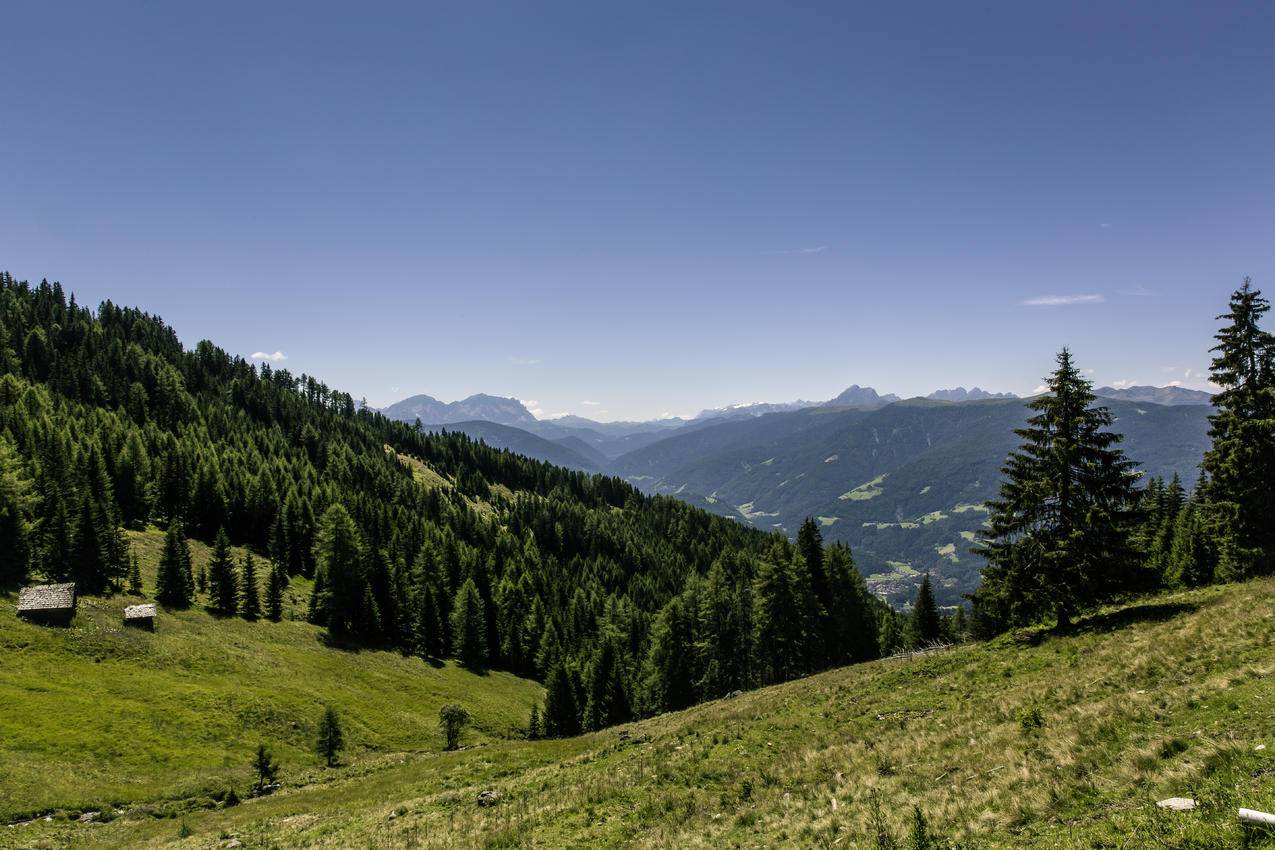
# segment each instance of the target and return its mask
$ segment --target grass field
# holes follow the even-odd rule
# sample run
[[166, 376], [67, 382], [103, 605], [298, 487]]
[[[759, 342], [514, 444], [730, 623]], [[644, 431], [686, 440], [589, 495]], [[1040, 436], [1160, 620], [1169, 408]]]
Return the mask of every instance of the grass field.
[[[348, 649], [327, 645], [321, 630], [300, 620], [310, 589], [304, 579], [292, 580], [285, 619], [278, 623], [216, 617], [201, 609], [161, 613], [154, 635], [121, 626], [122, 609], [136, 597], [82, 598], [71, 629], [32, 626], [15, 618], [12, 596], [0, 601], [0, 823], [53, 809], [106, 809], [141, 802], [160, 804], [203, 797], [233, 786], [242, 794], [249, 785], [249, 760], [259, 741], [268, 743], [284, 766], [285, 779], [320, 765], [311, 749], [315, 729], [325, 704], [333, 703], [344, 717], [352, 764], [360, 765], [386, 752], [400, 753], [438, 748], [437, 711], [444, 702], [462, 702], [476, 718], [472, 742], [519, 734], [542, 691], [536, 683], [499, 673], [478, 676], [449, 664], [440, 667], [392, 652]], [[129, 534], [143, 565], [144, 586], [150, 590], [164, 535], [155, 530]], [[191, 543], [196, 569], [209, 558], [207, 546]], [[270, 565], [258, 562], [262, 582]]]
[[[889, 828], [906, 848], [905, 831], [917, 805], [938, 835], [967, 847], [1064, 848], [1222, 848], [1243, 846], [1235, 807], [1275, 810], [1275, 580], [1156, 597], [1103, 611], [1066, 636], [1029, 632], [912, 661], [884, 661], [848, 668], [564, 742], [500, 737], [535, 687], [521, 681], [442, 671], [470, 685], [460, 700], [477, 709], [491, 731], [455, 753], [439, 753], [428, 710], [397, 723], [434, 686], [419, 684], [418, 696], [374, 690], [364, 663], [332, 667], [325, 678], [347, 700], [361, 739], [375, 741], [338, 770], [321, 770], [302, 750], [306, 736], [271, 721], [230, 721], [190, 745], [217, 761], [208, 776], [232, 776], [259, 735], [258, 722], [285, 738], [286, 787], [279, 794], [228, 808], [157, 811], [138, 805], [105, 824], [83, 825], [68, 818], [0, 830], [0, 846], [215, 848], [234, 838], [247, 848], [662, 847], [878, 847], [877, 827]], [[254, 705], [298, 703], [297, 716], [309, 723], [319, 700], [289, 693], [293, 679], [286, 656], [273, 680], [243, 686], [218, 673], [222, 697], [251, 691]], [[55, 699], [39, 697], [49, 732], [76, 726]], [[1153, 802], [1168, 796], [1193, 796], [1202, 804], [1194, 812], [1159, 811]], [[119, 722], [125, 703], [101, 705], [102, 723], [159, 724], [147, 714]], [[89, 760], [98, 770], [128, 774], [99, 743]], [[384, 683], [415, 662], [384, 656]], [[501, 794], [497, 806], [478, 808], [474, 798], [488, 788]], [[117, 699], [91, 660], [92, 689]], [[78, 756], [58, 749], [58, 759], [70, 772]], [[172, 696], [164, 715], [181, 711], [186, 697]], [[148, 778], [133, 790], [165, 790]], [[181, 751], [187, 771], [200, 760]], [[1248, 846], [1275, 846], [1259, 835]], [[5, 731], [15, 724], [6, 702]], [[63, 794], [77, 785], [68, 772]], [[4, 790], [23, 787], [10, 776]], [[75, 686], [59, 673], [59, 688]]]

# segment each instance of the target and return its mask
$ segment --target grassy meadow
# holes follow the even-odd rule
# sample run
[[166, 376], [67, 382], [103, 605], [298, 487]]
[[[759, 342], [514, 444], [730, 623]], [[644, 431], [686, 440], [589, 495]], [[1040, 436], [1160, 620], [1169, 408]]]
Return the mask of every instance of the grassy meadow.
[[[31, 625], [16, 619], [12, 594], [0, 600], [0, 824], [55, 810], [111, 810], [142, 804], [161, 812], [207, 803], [207, 797], [233, 787], [242, 795], [250, 784], [250, 761], [258, 742], [266, 742], [283, 765], [284, 782], [297, 781], [308, 771], [323, 773], [311, 742], [325, 703], [335, 704], [344, 719], [349, 763], [360, 766], [385, 754], [432, 750], [439, 746], [437, 710], [446, 702], [462, 702], [476, 718], [468, 739], [477, 742], [508, 737], [523, 730], [531, 705], [543, 697], [538, 684], [501, 673], [478, 676], [449, 663], [437, 666], [398, 653], [328, 645], [321, 629], [303, 622], [309, 582], [298, 578], [288, 588], [283, 622], [216, 617], [199, 607], [183, 612], [161, 611], [154, 634], [121, 626], [123, 608], [140, 600], [125, 594], [111, 598], [81, 597], [74, 624], [65, 630]], [[145, 588], [151, 591], [163, 539], [162, 531], [129, 533], [141, 561]], [[191, 542], [195, 569], [208, 562], [209, 547]], [[258, 559], [258, 576], [264, 586], [269, 561]], [[0, 847], [13, 831], [0, 827]]]
[[[1263, 836], [1241, 834], [1235, 807], [1275, 810], [1275, 579], [1161, 596], [1103, 610], [1063, 637], [1032, 630], [916, 660], [888, 660], [847, 668], [563, 742], [504, 737], [535, 693], [534, 685], [504, 676], [477, 677], [379, 653], [343, 654], [322, 648], [309, 627], [218, 623], [198, 613], [176, 618], [182, 629], [225, 629], [226, 648], [167, 656], [163, 668], [125, 674], [125, 657], [92, 658], [87, 648], [98, 638], [45, 650], [48, 660], [73, 664], [24, 697], [45, 714], [41, 736], [16, 748], [7, 734], [27, 713], [4, 708], [5, 756], [21, 752], [31, 765], [52, 756], [64, 772], [46, 802], [84, 800], [126, 788], [136, 799], [231, 778], [246, 786], [246, 755], [264, 731], [283, 755], [285, 788], [277, 795], [227, 808], [129, 806], [109, 823], [84, 826], [66, 817], [0, 831], [0, 846], [215, 848], [232, 839], [260, 848], [763, 847], [882, 847], [877, 835], [888, 829], [904, 848], [914, 805], [922, 809], [934, 833], [963, 847], [1096, 848], [1275, 846]], [[323, 770], [305, 752], [306, 728], [322, 698], [344, 703], [355, 738], [364, 743], [343, 769]], [[443, 689], [479, 713], [485, 729], [458, 752], [440, 753], [432, 713]], [[126, 675], [169, 691], [152, 710], [118, 683]], [[77, 732], [91, 701], [60, 701], [78, 688], [96, 694], [93, 732]], [[1201, 803], [1193, 813], [1158, 810], [1154, 800], [1189, 795]], [[69, 634], [29, 635], [32, 646], [70, 643]], [[11, 795], [35, 775], [8, 773], [2, 787]], [[474, 798], [488, 788], [501, 794], [497, 806], [478, 808]], [[206, 711], [219, 719], [211, 729], [195, 717]], [[6, 670], [5, 693], [16, 692]]]

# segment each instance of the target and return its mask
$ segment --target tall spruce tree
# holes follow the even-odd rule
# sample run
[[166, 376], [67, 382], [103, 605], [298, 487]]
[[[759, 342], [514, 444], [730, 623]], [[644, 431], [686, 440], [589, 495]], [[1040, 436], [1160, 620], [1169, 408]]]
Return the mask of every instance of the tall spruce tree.
[[232, 616], [238, 611], [239, 589], [230, 540], [223, 526], [217, 530], [207, 570], [209, 591], [212, 608], [222, 615]]
[[576, 693], [568, 670], [560, 663], [555, 663], [547, 676], [545, 686], [546, 693], [543, 720], [545, 735], [549, 737], [564, 737], [578, 734], [581, 730], [581, 720]]
[[879, 655], [878, 632], [871, 596], [863, 577], [855, 565], [850, 549], [846, 544], [838, 542], [825, 548], [824, 562], [828, 579], [831, 607], [828, 613], [831, 625], [830, 661], [835, 664], [846, 664], [873, 659]]
[[251, 552], [247, 552], [244, 557], [240, 573], [239, 610], [240, 615], [246, 619], [255, 620], [261, 616], [261, 606], [256, 571], [255, 560]]
[[613, 633], [605, 636], [599, 641], [589, 665], [585, 678], [586, 698], [583, 718], [585, 730], [597, 730], [633, 719], [632, 704], [627, 683], [627, 674], [625, 668], [625, 654], [618, 635]]
[[1217, 318], [1225, 323], [1216, 336], [1210, 379], [1223, 389], [1212, 398], [1217, 412], [1210, 418], [1212, 446], [1204, 455], [1203, 468], [1208, 477], [1206, 492], [1210, 529], [1217, 542], [1217, 579], [1227, 581], [1275, 572], [1275, 336], [1260, 327], [1260, 322], [1271, 306], [1246, 277], [1242, 287], [1231, 295], [1229, 311]]
[[156, 600], [171, 608], [188, 608], [193, 600], [194, 584], [191, 568], [191, 556], [180, 520], [174, 519], [170, 524], [166, 533], [163, 551], [159, 563], [156, 584]]
[[265, 602], [266, 616], [272, 621], [279, 622], [282, 618], [285, 583], [284, 583], [283, 570], [277, 562], [272, 562], [268, 575]]
[[806, 592], [801, 586], [801, 575], [795, 567], [794, 560], [781, 551], [775, 551], [764, 561], [759, 569], [754, 590], [754, 645], [760, 677], [763, 684], [783, 682], [805, 672], [807, 655], [806, 613], [803, 602]]
[[1137, 580], [1138, 559], [1129, 539], [1138, 515], [1133, 467], [1118, 446], [1121, 436], [1105, 429], [1114, 421], [1107, 408], [1094, 406], [1092, 387], [1075, 366], [1066, 347], [1057, 356], [1057, 368], [1046, 380], [1049, 391], [1028, 403], [1034, 413], [1023, 428], [1014, 431], [1024, 442], [1006, 461], [999, 497], [989, 503], [988, 525], [974, 551], [986, 559], [981, 586], [974, 596], [978, 618], [985, 628], [1002, 628], [1051, 615], [1064, 628], [1078, 612]]
[[912, 648], [922, 647], [940, 640], [942, 629], [942, 622], [933, 592], [929, 574], [927, 572], [923, 577], [917, 592], [906, 632], [907, 643]]
[[695, 605], [683, 594], [671, 600], [661, 611], [652, 627], [649, 647], [644, 667], [645, 703], [650, 710], [667, 711], [684, 709], [696, 702], [695, 637]]
[[315, 545], [316, 577], [311, 604], [311, 619], [327, 626], [333, 633], [346, 635], [357, 633], [366, 616], [365, 610], [366, 582], [362, 539], [358, 528], [343, 505], [336, 503], [328, 508], [319, 522]]
[[452, 608], [451, 621], [454, 655], [467, 667], [477, 670], [485, 669], [488, 659], [487, 633], [484, 607], [476, 585], [472, 579], [467, 579], [458, 591]]

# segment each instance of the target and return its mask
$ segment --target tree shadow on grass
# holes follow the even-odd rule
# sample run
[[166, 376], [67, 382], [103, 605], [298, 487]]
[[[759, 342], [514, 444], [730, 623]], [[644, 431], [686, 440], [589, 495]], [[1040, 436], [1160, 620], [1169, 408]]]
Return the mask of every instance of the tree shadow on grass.
[[1060, 634], [1106, 633], [1119, 630], [1136, 624], [1163, 622], [1199, 609], [1199, 604], [1190, 602], [1173, 602], [1171, 603], [1149, 603], [1130, 606], [1113, 611], [1096, 614], [1083, 618]]

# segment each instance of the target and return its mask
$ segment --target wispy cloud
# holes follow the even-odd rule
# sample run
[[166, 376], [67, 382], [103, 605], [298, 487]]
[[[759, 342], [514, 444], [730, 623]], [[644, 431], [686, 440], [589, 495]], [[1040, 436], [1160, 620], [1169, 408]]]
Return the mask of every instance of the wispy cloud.
[[1063, 306], [1100, 303], [1106, 302], [1105, 296], [1098, 294], [1073, 294], [1069, 295], [1043, 295], [1025, 300], [1023, 304], [1027, 306]]
[[1119, 290], [1119, 294], [1128, 296], [1143, 297], [1159, 297], [1164, 293], [1146, 288], [1144, 284], [1137, 284], [1133, 289]]
[[542, 361], [538, 358], [532, 358], [516, 356], [510, 356], [509, 361], [512, 365], [519, 366], [533, 366], [537, 365]]
[[586, 406], [600, 406], [602, 402], [589, 400], [585, 400], [580, 403]]
[[1137, 381], [1132, 379], [1120, 379], [1112, 382], [1112, 387], [1116, 389], [1123, 389], [1128, 388], [1137, 384]]
[[1104, 223], [1099, 223], [1099, 227], [1103, 229], [1108, 229], [1113, 225], [1109, 222], [1102, 222]]
[[825, 245], [819, 246], [805, 247], [794, 249], [782, 250], [777, 253], [789, 255], [799, 255], [822, 254], [829, 250], [829, 246]]
[[1031, 395], [1038, 395], [1049, 391], [1048, 385], [1042, 384], [1032, 390]]
[[277, 349], [274, 353], [269, 353], [258, 351], [250, 355], [250, 360], [256, 360], [276, 362], [287, 360], [287, 355]]

